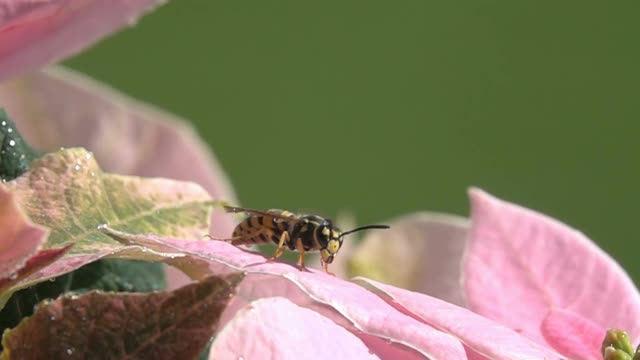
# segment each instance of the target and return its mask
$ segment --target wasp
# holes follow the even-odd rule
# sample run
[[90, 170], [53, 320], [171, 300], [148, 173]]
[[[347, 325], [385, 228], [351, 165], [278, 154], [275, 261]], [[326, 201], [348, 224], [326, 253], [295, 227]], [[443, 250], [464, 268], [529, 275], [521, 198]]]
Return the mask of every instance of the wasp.
[[247, 217], [235, 227], [231, 238], [218, 240], [227, 241], [234, 245], [250, 245], [274, 242], [277, 246], [276, 251], [269, 260], [274, 260], [278, 258], [288, 249], [299, 253], [297, 264], [301, 270], [305, 270], [304, 261], [305, 252], [319, 251], [324, 271], [329, 274], [328, 265], [332, 263], [341, 246], [346, 235], [359, 231], [369, 229], [389, 229], [388, 225], [367, 225], [343, 232], [328, 219], [316, 215], [302, 214], [296, 214], [285, 210], [275, 209], [264, 211], [229, 206], [225, 206], [225, 211], [231, 213], [247, 213]]

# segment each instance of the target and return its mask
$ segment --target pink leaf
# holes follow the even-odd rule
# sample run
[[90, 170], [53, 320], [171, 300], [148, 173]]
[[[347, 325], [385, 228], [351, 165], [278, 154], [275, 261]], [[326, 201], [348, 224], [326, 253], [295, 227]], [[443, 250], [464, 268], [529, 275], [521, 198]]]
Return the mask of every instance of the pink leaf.
[[74, 54], [101, 38], [124, 26], [133, 24], [138, 17], [162, 3], [161, 0], [0, 0], [0, 82], [27, 71], [33, 70], [45, 64], [57, 61]]
[[6, 189], [4, 185], [0, 184], [0, 279], [4, 279], [16, 274], [26, 263], [29, 258], [36, 254], [44, 242], [48, 234], [47, 230], [30, 222], [26, 216], [20, 209], [12, 194]]
[[28, 260], [24, 266], [12, 276], [4, 279], [0, 279], [0, 293], [5, 289], [21, 281], [26, 277], [51, 264], [61, 257], [69, 250], [71, 246], [68, 246], [63, 248], [41, 250]]
[[566, 310], [556, 309], [551, 309], [542, 323], [541, 327], [541, 331], [547, 342], [555, 349], [569, 358], [579, 360], [598, 360], [602, 359], [601, 346], [606, 334], [606, 329], [579, 315]]
[[326, 359], [380, 359], [372, 354], [362, 341], [344, 328], [339, 326], [329, 319], [311, 310], [299, 307], [285, 298], [275, 297], [255, 301], [239, 311], [217, 336], [211, 348], [209, 359], [218, 359], [231, 358], [240, 359], [303, 359], [307, 358]]
[[132, 235], [105, 228], [107, 233], [116, 238], [160, 252], [183, 252], [189, 256], [189, 260], [172, 264], [196, 278], [201, 278], [212, 273], [221, 274], [243, 270], [247, 275], [238, 290], [238, 295], [229, 307], [226, 319], [230, 320], [235, 313], [249, 302], [260, 298], [279, 296], [286, 297], [297, 305], [311, 309], [332, 320], [339, 325], [346, 328], [357, 336], [379, 356], [383, 354], [395, 354], [396, 358], [415, 359], [427, 357], [431, 359], [466, 359], [462, 345], [454, 338], [397, 311], [376, 295], [355, 284], [314, 270], [303, 272], [291, 265], [279, 262], [268, 263], [263, 256], [249, 252], [220, 241], [187, 241], [179, 239], [163, 238], [151, 235]]
[[352, 249], [347, 248], [352, 254], [340, 252], [340, 259], [352, 256], [347, 260], [342, 260], [342, 265], [347, 267], [347, 276], [362, 276], [407, 289], [424, 293], [460, 305], [464, 303], [461, 279], [461, 263], [466, 244], [469, 223], [466, 219], [453, 215], [433, 213], [417, 213], [398, 218], [389, 223], [391, 229], [384, 231], [374, 231], [367, 233], [359, 244]]
[[619, 328], [628, 330], [632, 337], [640, 336], [640, 297], [635, 287], [623, 269], [612, 259], [581, 233], [551, 218], [528, 209], [499, 200], [480, 190], [472, 189], [470, 193], [472, 205], [472, 227], [469, 247], [464, 269], [465, 289], [468, 305], [473, 311], [505, 324], [542, 344], [546, 343], [540, 328], [549, 310], [553, 308], [568, 310], [591, 320], [603, 328]]
[[512, 330], [463, 308], [432, 297], [376, 282], [368, 279], [361, 278], [357, 281], [380, 293], [392, 304], [414, 315], [426, 323], [459, 339], [469, 349], [474, 353], [473, 358], [481, 360], [482, 356], [491, 359], [517, 360], [522, 359], [558, 359], [562, 357], [549, 349], [539, 345], [520, 335]]

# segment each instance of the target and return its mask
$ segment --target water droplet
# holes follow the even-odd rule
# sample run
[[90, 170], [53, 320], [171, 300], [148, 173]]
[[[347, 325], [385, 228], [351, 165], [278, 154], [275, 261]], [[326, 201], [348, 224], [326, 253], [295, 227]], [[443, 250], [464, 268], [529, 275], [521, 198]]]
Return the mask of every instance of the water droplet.
[[103, 230], [108, 228], [108, 225], [103, 223], [104, 224], [100, 224], [95, 228], [98, 230]]
[[239, 356], [238, 355], [237, 360], [243, 360], [246, 359], [242, 356]]
[[23, 154], [21, 154], [20, 157], [21, 160], [25, 159], [25, 155]]
[[10, 140], [9, 143], [9, 145], [13, 147], [14, 145], [15, 147], [16, 142], [14, 140]]
[[14, 273], [9, 276], [9, 280], [16, 280], [18, 275], [17, 273]]
[[8, 133], [12, 133], [13, 129], [12, 128], [8, 128], [7, 131]]
[[90, 160], [92, 156], [92, 153], [88, 153], [85, 155], [85, 159], [87, 160]]
[[95, 176], [95, 172], [91, 171], [90, 174], [92, 177]]
[[2, 126], [6, 126], [6, 121], [2, 121], [1, 125], [2, 123]]
[[65, 147], [60, 147], [59, 149], [60, 151], [64, 151], [65, 149]]
[[72, 355], [74, 351], [73, 348], [68, 348], [67, 350], [66, 348], [66, 352], [68, 355]]
[[48, 318], [52, 321], [55, 321], [56, 319], [57, 318], [53, 315], [52, 315]]
[[74, 168], [75, 168], [76, 171], [79, 171], [81, 168], [81, 166], [77, 164], [76, 164]]
[[57, 278], [53, 277], [47, 280], [50, 282], [54, 282], [57, 280], [55, 279]]

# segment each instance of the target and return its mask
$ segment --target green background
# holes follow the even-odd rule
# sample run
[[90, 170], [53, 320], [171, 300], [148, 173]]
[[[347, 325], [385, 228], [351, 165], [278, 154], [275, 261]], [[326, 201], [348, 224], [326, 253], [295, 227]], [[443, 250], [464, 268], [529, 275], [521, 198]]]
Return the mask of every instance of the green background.
[[334, 215], [341, 210], [352, 210], [360, 223], [378, 221], [419, 209], [468, 214], [467, 186], [479, 186], [499, 196], [546, 213], [579, 228], [624, 264], [636, 280], [640, 275], [640, 263], [634, 260], [640, 241], [637, 234], [640, 171], [637, 166], [640, 101], [639, 2], [625, 1], [605, 3], [530, 1], [304, 1], [253, 1], [175, 0], [145, 18], [134, 28], [121, 32], [66, 63], [72, 67], [142, 99], [191, 119], [224, 164], [244, 206], [259, 208], [278, 207]]

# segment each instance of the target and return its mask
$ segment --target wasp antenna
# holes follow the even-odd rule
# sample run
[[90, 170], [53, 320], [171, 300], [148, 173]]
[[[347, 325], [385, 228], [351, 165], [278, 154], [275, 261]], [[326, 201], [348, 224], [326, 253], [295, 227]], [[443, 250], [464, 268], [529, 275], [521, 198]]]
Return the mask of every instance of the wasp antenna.
[[341, 236], [342, 237], [349, 234], [360, 231], [370, 229], [388, 229], [391, 227], [387, 225], [367, 225], [365, 226], [359, 227], [342, 233]]

